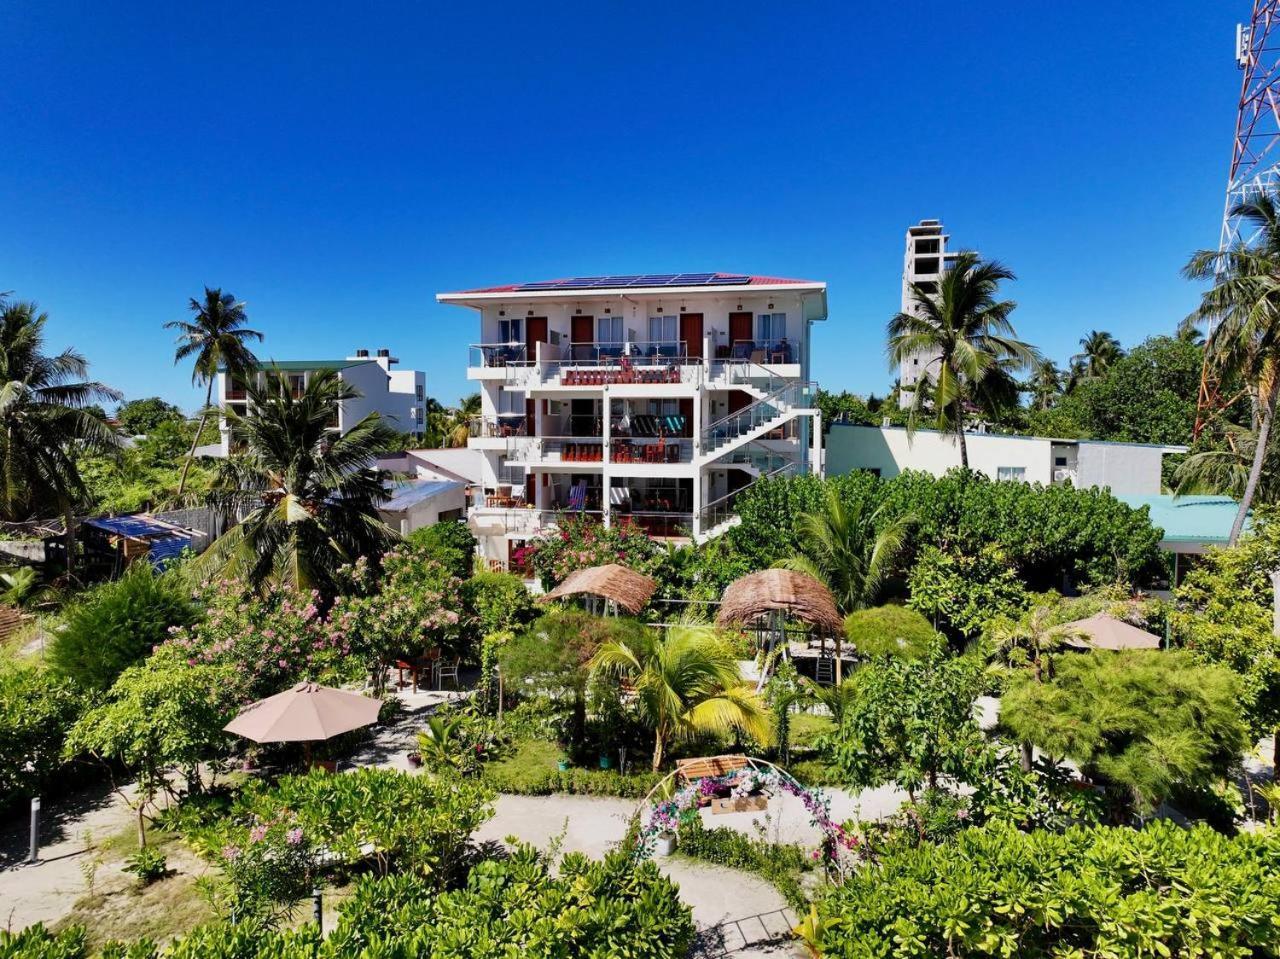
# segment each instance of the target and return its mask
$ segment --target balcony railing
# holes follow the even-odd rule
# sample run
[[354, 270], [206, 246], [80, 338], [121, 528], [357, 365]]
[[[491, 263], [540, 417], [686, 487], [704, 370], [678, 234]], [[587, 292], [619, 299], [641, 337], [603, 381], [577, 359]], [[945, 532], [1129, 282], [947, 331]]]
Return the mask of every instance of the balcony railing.
[[799, 363], [797, 345], [784, 338], [773, 340], [760, 340], [748, 339], [734, 340], [730, 344], [718, 346], [716, 359], [770, 365]]
[[490, 343], [488, 344], [472, 344], [469, 349], [469, 366], [474, 367], [498, 368], [510, 366], [526, 366], [531, 364], [528, 348], [524, 343]]
[[760, 428], [779, 418], [794, 408], [810, 408], [815, 401], [814, 397], [815, 383], [793, 381], [742, 409], [729, 414], [707, 426], [703, 432], [703, 449], [713, 451], [737, 438]]
[[473, 438], [502, 438], [528, 436], [526, 413], [510, 413], [494, 417], [478, 416], [471, 417], [468, 422], [469, 436]]
[[701, 522], [700, 527], [704, 534], [732, 518], [737, 513], [736, 500], [744, 492], [763, 479], [788, 475], [798, 471], [800, 465], [794, 461], [788, 460], [770, 472], [763, 473], [749, 484], [711, 502], [704, 506], [700, 513]]
[[603, 461], [604, 440], [600, 437], [540, 437], [543, 460], [557, 456], [560, 462], [598, 463]]
[[662, 438], [655, 441], [639, 441], [632, 439], [612, 439], [610, 446], [610, 457], [612, 462], [623, 464], [675, 464], [692, 462], [692, 440], [683, 440]]

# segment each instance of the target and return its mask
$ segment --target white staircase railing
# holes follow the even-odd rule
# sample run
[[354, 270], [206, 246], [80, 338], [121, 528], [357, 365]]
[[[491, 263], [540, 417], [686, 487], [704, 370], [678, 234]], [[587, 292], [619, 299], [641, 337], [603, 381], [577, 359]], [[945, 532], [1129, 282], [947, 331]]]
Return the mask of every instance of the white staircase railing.
[[717, 453], [740, 440], [752, 438], [779, 426], [794, 415], [795, 409], [812, 409], [816, 384], [800, 381], [791, 381], [745, 407], [717, 420], [703, 429], [701, 437], [701, 452], [704, 457], [714, 457]]

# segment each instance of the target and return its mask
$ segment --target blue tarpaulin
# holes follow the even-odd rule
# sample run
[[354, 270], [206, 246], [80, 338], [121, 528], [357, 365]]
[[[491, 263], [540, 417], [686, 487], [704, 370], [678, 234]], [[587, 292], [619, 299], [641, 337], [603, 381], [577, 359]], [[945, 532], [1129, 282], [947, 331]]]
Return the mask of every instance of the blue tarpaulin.
[[172, 524], [163, 523], [146, 516], [120, 516], [116, 517], [104, 517], [85, 520], [83, 525], [98, 529], [110, 534], [149, 542], [148, 559], [156, 568], [161, 568], [178, 557], [183, 550], [192, 546], [194, 534]]

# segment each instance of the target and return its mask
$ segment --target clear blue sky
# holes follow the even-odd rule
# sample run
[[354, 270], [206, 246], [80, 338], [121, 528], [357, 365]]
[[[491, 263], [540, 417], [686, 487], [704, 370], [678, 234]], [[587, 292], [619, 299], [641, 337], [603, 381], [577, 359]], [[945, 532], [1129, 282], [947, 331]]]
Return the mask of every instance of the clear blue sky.
[[921, 217], [943, 217], [957, 243], [1005, 260], [1020, 276], [1011, 289], [1019, 332], [1062, 362], [1089, 328], [1111, 329], [1126, 344], [1173, 327], [1197, 296], [1177, 272], [1193, 248], [1216, 245], [1239, 77], [1232, 56], [1234, 22], [1248, 15], [1248, 1], [1173, 0], [1164, 4], [980, 2], [781, 4], [538, 3], [362, 4], [40, 3], [1, 0], [0, 288], [39, 302], [51, 315], [51, 346], [75, 345], [91, 359], [94, 375], [135, 397], [157, 394], [194, 408], [188, 368], [174, 368], [168, 321], [207, 283], [247, 301], [252, 324], [268, 334], [262, 354], [283, 359], [345, 355], [356, 346], [391, 346], [407, 365], [426, 369], [430, 394], [452, 403], [465, 389], [466, 344], [475, 338], [474, 313], [434, 303], [436, 291], [579, 274], [727, 270], [828, 280], [831, 321], [818, 329], [815, 375], [828, 388], [883, 392], [891, 380], [883, 358], [883, 324], [898, 307], [903, 231]]

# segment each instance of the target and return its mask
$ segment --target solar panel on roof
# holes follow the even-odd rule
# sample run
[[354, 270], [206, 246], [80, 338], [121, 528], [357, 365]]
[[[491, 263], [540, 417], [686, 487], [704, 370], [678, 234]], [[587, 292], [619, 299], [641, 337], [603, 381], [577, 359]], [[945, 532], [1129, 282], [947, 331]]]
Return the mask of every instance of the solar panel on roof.
[[671, 274], [622, 275], [598, 277], [579, 277], [567, 279], [522, 284], [514, 288], [518, 291], [539, 291], [630, 287], [744, 285], [751, 281], [747, 275], [711, 273]]

